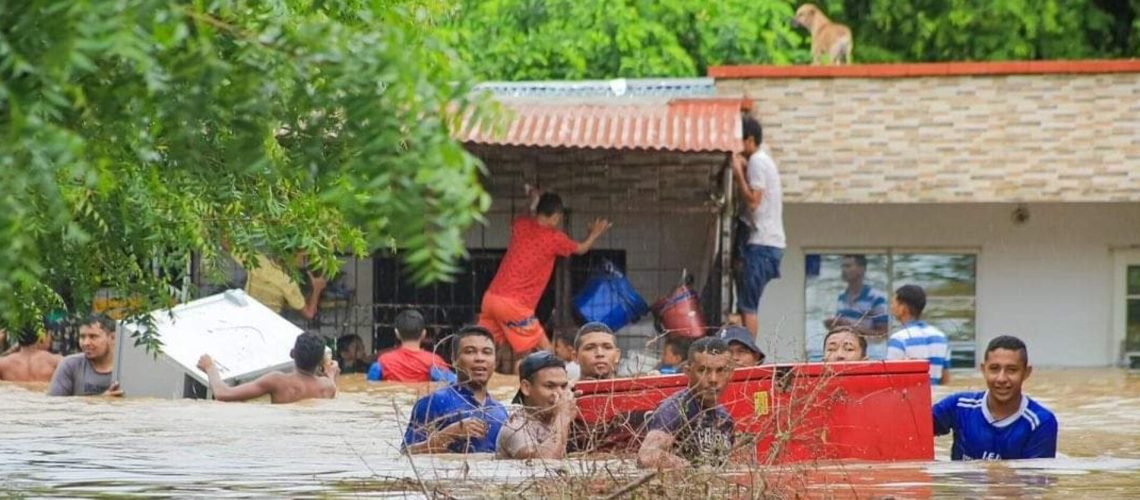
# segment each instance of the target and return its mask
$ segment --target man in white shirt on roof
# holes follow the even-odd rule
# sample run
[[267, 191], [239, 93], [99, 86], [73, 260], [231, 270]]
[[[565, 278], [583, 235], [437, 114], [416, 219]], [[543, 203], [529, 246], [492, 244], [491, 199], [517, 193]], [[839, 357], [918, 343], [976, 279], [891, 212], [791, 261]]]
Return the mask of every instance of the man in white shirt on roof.
[[899, 330], [892, 334], [888, 342], [887, 360], [910, 359], [925, 359], [930, 362], [929, 371], [932, 386], [949, 382], [948, 369], [949, 354], [947, 336], [941, 331], [919, 319], [926, 305], [926, 294], [921, 287], [914, 285], [905, 285], [897, 289], [891, 301], [891, 312], [902, 326]]

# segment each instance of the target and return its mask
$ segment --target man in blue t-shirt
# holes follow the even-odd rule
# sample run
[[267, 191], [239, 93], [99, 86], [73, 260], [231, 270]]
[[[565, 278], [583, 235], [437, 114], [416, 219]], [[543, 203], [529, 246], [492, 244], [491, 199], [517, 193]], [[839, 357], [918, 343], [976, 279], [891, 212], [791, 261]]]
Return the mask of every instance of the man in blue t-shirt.
[[1022, 393], [1022, 385], [1033, 370], [1029, 365], [1026, 345], [1018, 337], [1000, 336], [989, 342], [980, 368], [989, 389], [984, 392], [961, 392], [948, 396], [933, 406], [934, 435], [943, 435], [953, 432], [952, 460], [985, 460], [1055, 458], [1058, 429], [1056, 417], [1046, 408]]
[[732, 449], [734, 421], [719, 400], [732, 376], [734, 367], [726, 341], [716, 337], [704, 337], [693, 343], [688, 350], [688, 363], [683, 369], [689, 380], [688, 387], [664, 400], [648, 419], [648, 432], [638, 452], [638, 463], [640, 467], [663, 469], [681, 468], [695, 462], [724, 463]]
[[490, 396], [486, 388], [495, 363], [495, 344], [491, 333], [482, 327], [470, 326], [462, 329], [453, 336], [452, 362], [458, 373], [458, 382], [431, 393], [416, 402], [403, 441], [403, 449], [409, 453], [491, 453], [496, 451], [496, 445], [502, 424], [508, 419], [505, 407]]

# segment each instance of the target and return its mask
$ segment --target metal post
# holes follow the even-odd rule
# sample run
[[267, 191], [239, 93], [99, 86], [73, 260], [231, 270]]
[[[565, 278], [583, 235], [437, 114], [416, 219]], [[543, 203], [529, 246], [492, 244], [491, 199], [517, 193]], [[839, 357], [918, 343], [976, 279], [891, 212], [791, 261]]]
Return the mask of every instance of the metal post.
[[723, 173], [723, 200], [720, 207], [719, 227], [721, 264], [721, 300], [722, 322], [731, 314], [733, 301], [733, 283], [732, 250], [734, 199], [733, 172], [731, 164], [732, 160], [732, 153], [729, 153]]

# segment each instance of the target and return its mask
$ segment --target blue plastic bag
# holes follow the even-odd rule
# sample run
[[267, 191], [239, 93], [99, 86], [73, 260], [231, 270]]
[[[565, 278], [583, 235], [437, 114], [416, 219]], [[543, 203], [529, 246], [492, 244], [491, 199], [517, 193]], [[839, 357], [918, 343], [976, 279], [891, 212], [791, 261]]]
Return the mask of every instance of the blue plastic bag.
[[627, 278], [608, 260], [587, 282], [580, 293], [573, 299], [576, 310], [586, 322], [603, 322], [615, 332], [629, 324], [635, 322], [648, 312], [649, 307], [642, 297], [636, 292]]

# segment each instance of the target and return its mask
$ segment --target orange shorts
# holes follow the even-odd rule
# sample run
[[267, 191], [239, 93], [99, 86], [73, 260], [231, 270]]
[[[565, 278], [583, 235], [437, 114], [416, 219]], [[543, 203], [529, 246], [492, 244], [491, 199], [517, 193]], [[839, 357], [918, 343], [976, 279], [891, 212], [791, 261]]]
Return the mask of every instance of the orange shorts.
[[505, 340], [511, 346], [513, 353], [523, 353], [535, 348], [546, 335], [542, 325], [535, 316], [533, 309], [522, 305], [512, 299], [487, 293], [483, 299], [478, 324], [491, 332], [497, 346], [501, 346]]

